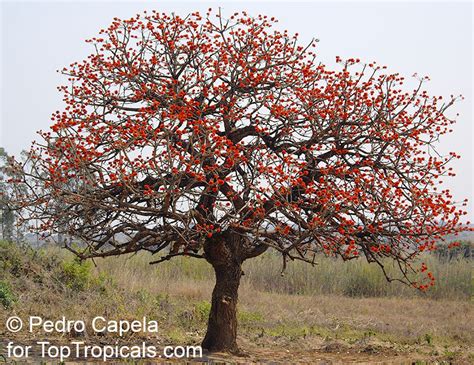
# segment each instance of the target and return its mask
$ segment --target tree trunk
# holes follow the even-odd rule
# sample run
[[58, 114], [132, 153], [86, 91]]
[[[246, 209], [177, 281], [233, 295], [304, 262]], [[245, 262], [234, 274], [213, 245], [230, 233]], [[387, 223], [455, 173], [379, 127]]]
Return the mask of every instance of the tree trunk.
[[211, 263], [215, 271], [216, 279], [215, 287], [213, 291], [211, 309], [208, 322], [208, 326], [206, 335], [202, 343], [202, 347], [210, 351], [219, 351], [237, 353], [239, 352], [236, 340], [237, 334], [237, 312], [238, 290], [242, 273], [241, 265], [243, 261], [240, 254], [241, 246], [241, 238], [239, 235], [225, 234], [216, 237], [208, 242], [205, 246], [206, 259]]

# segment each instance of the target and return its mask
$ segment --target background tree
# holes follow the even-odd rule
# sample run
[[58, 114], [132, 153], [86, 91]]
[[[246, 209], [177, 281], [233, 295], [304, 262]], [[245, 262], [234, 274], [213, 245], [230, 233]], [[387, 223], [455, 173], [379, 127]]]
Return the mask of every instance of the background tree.
[[11, 197], [11, 189], [9, 192], [9, 186], [6, 182], [5, 164], [7, 163], [8, 155], [4, 149], [5, 148], [0, 147], [0, 219], [1, 239], [8, 241], [13, 241], [14, 237], [15, 214], [12, 208], [10, 203]]
[[412, 92], [401, 89], [405, 79], [397, 74], [386, 74], [375, 63], [366, 65], [353, 58], [341, 63], [335, 72], [316, 62], [313, 42], [303, 47], [294, 35], [271, 29], [276, 20], [261, 16], [253, 18], [243, 12], [226, 19], [209, 11], [204, 17], [195, 12], [184, 18], [155, 12], [124, 20], [114, 19], [113, 23], [90, 41], [96, 51], [85, 60], [62, 70], [70, 84], [58, 88], [64, 95], [65, 109], [54, 113], [51, 131], [41, 132], [43, 142], [33, 145], [27, 164], [13, 163], [11, 169], [17, 187], [28, 187], [29, 194], [17, 193], [18, 207], [28, 208], [28, 218], [42, 220], [41, 230], [64, 233], [87, 244], [80, 250], [69, 248], [82, 258], [111, 256], [145, 250], [162, 255], [154, 264], [182, 255], [204, 258], [215, 268], [216, 280], [204, 349], [236, 351], [236, 303], [242, 262], [263, 253], [269, 247], [281, 252], [284, 268], [289, 258], [315, 263], [315, 253], [321, 251], [348, 260], [363, 256], [383, 269], [388, 257], [400, 268], [400, 277], [394, 278], [425, 290], [435, 280], [425, 266], [417, 267], [413, 261], [422, 251], [434, 249], [436, 240], [465, 228], [459, 222], [463, 212], [454, 206], [449, 191], [436, 189], [440, 177], [453, 174], [446, 164], [458, 155], [439, 156], [433, 146], [441, 135], [447, 132], [453, 122], [445, 113], [455, 100], [428, 96], [422, 88], [423, 78]]

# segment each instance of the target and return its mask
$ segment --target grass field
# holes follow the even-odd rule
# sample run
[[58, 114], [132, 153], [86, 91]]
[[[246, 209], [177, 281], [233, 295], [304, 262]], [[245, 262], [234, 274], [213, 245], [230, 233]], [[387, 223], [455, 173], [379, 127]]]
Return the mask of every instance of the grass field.
[[[289, 266], [285, 276], [280, 276], [281, 264], [279, 258], [270, 254], [250, 261], [244, 265], [245, 274], [240, 292], [239, 319], [239, 344], [250, 356], [244, 360], [230, 359], [234, 361], [300, 360], [308, 363], [318, 358], [345, 362], [353, 360], [377, 361], [390, 358], [409, 361], [430, 360], [465, 363], [474, 362], [474, 322], [472, 261], [462, 259], [445, 262], [428, 255], [425, 260], [438, 278], [438, 286], [424, 295], [402, 285], [387, 283], [377, 268], [362, 261], [345, 263], [322, 257], [317, 267], [296, 263]], [[159, 342], [165, 344], [198, 344], [204, 334], [210, 306], [209, 302], [213, 285], [213, 270], [202, 260], [183, 258], [150, 267], [148, 254], [98, 260], [95, 266], [90, 262], [80, 264], [68, 253], [55, 248], [48, 248], [37, 252], [20, 248], [10, 244], [0, 243], [0, 322], [13, 313], [20, 316], [34, 315], [54, 319], [62, 316], [87, 320], [99, 315], [111, 318], [135, 319], [144, 316], [158, 321], [160, 325]], [[14, 339], [28, 341], [27, 335], [20, 333]], [[0, 338], [10, 336], [0, 326]]]

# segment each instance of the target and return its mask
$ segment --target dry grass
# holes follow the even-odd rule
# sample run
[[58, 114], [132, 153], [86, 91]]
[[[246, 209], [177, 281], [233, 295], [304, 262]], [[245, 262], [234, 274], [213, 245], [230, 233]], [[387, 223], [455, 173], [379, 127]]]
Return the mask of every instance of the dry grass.
[[473, 325], [474, 321], [474, 313], [472, 303], [465, 301], [436, 300], [413, 298], [351, 298], [336, 296], [296, 296], [255, 292], [244, 290], [241, 296], [241, 303], [246, 308], [258, 309], [267, 323], [278, 322], [291, 322], [296, 326], [313, 326], [325, 328], [336, 333], [339, 328], [342, 332], [349, 329], [365, 332], [373, 332], [386, 338], [405, 343], [415, 342], [427, 334], [435, 338], [462, 342], [473, 343], [474, 339]]
[[[444, 262], [431, 255], [427, 254], [423, 259], [437, 279], [437, 285], [424, 294], [408, 286], [397, 282], [388, 283], [379, 267], [362, 260], [346, 262], [326, 257], [320, 257], [315, 267], [299, 261], [289, 263], [284, 275], [281, 275], [282, 260], [278, 255], [267, 254], [245, 262], [243, 267], [245, 274], [242, 280], [244, 286], [248, 286], [258, 291], [287, 294], [318, 295], [332, 295], [356, 297], [411, 297], [441, 299], [470, 299], [473, 295], [474, 282], [472, 272], [472, 260], [460, 259]], [[199, 291], [201, 286], [209, 287], [215, 278], [212, 269], [204, 260], [182, 257], [154, 266], [148, 264], [152, 259], [151, 255], [144, 253], [130, 256], [102, 259], [97, 261], [99, 271], [109, 274], [132, 291], [138, 288], [150, 290], [169, 290], [172, 285], [176, 291], [176, 286], [189, 286], [189, 290], [196, 287], [193, 282], [199, 282]], [[386, 269], [394, 278], [399, 274], [391, 262], [386, 262]]]
[[[297, 326], [317, 326], [329, 329], [349, 327], [365, 332], [370, 331], [411, 341], [415, 341], [426, 334], [436, 337], [470, 342], [474, 342], [474, 315], [472, 303], [469, 299], [471, 280], [465, 280], [467, 274], [471, 273], [470, 262], [456, 261], [449, 264], [442, 264], [431, 258], [431, 265], [440, 273], [448, 276], [441, 279], [442, 289], [435, 288], [435, 293], [422, 294], [406, 286], [386, 283], [375, 271], [368, 271], [369, 281], [372, 274], [376, 277], [374, 286], [379, 286], [379, 294], [385, 297], [353, 298], [341, 295], [349, 284], [343, 280], [343, 276], [357, 276], [353, 271], [366, 269], [367, 264], [361, 263], [345, 268], [339, 264], [342, 273], [337, 274], [335, 265], [331, 262], [324, 263], [324, 267], [305, 269], [308, 265], [301, 265], [287, 273], [290, 279], [280, 277], [276, 259], [262, 258], [260, 262], [248, 263], [240, 292], [241, 307], [248, 311], [259, 313], [264, 320], [252, 327], [265, 326], [280, 322], [291, 322]], [[105, 260], [99, 263], [98, 269], [114, 277], [118, 284], [131, 292], [145, 289], [152, 293], [167, 293], [175, 297], [196, 301], [209, 300], [213, 284], [213, 270], [204, 262], [193, 259], [184, 259], [159, 267], [149, 266], [147, 257], [143, 255], [129, 259]], [[339, 295], [318, 292], [314, 295], [305, 295], [283, 294], [289, 281], [293, 280], [294, 286], [289, 290], [308, 291], [307, 287], [318, 288], [316, 284], [306, 285], [307, 281], [321, 279], [320, 273], [326, 269], [325, 277], [332, 277], [332, 291]], [[460, 282], [457, 286], [448, 288], [451, 282]], [[435, 301], [429, 296], [443, 297]], [[269, 281], [270, 271], [273, 275], [273, 282]], [[298, 270], [302, 271], [304, 275], [299, 275]], [[391, 284], [395, 288], [388, 290]]]

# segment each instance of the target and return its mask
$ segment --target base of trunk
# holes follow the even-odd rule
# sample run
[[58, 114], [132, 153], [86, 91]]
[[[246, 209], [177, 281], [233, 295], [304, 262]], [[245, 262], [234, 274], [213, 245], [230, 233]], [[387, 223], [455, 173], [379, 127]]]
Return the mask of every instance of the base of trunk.
[[201, 345], [202, 348], [211, 352], [223, 352], [230, 353], [235, 355], [239, 355], [241, 354], [240, 350], [237, 345], [236, 341], [232, 341], [229, 343], [226, 341], [222, 341], [217, 337], [210, 335], [208, 337], [207, 333], [206, 336]]

